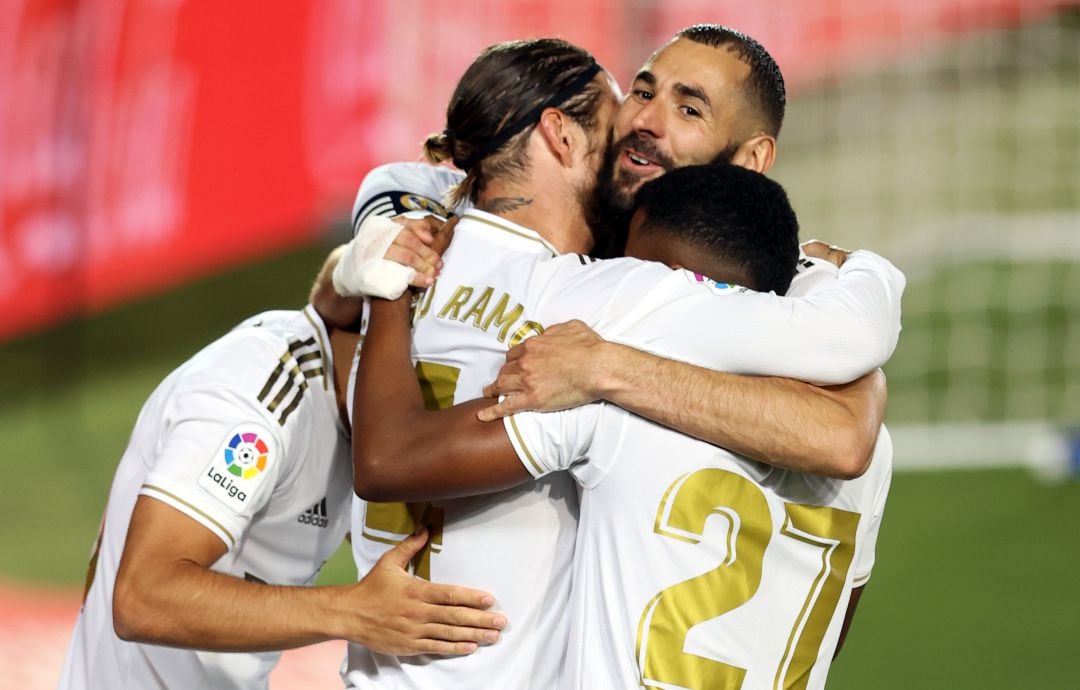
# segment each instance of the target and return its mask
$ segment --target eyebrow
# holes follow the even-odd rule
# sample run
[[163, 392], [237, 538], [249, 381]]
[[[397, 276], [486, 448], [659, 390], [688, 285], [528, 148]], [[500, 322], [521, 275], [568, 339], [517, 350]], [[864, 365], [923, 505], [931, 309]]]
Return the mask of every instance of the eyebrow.
[[707, 95], [704, 90], [698, 87], [677, 83], [674, 88], [678, 94], [688, 97], [695, 98], [702, 101], [706, 106], [711, 108], [711, 103]]
[[[680, 95], [700, 100], [705, 106], [711, 109], [711, 102], [704, 90], [699, 87], [689, 85], [681, 83], [677, 83], [673, 89]], [[647, 70], [641, 70], [635, 76], [634, 81], [642, 81], [652, 87], [656, 86], [657, 80], [654, 74]]]

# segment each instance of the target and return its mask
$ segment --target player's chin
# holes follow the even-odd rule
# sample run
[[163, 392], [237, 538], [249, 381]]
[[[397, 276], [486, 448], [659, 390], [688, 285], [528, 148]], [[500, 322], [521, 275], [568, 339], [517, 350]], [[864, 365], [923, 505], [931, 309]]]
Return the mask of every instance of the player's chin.
[[625, 172], [621, 171], [616, 177], [614, 187], [617, 196], [624, 204], [628, 208], [632, 205], [634, 197], [643, 185], [652, 180], [662, 175], [664, 171], [659, 168], [656, 172], [644, 173], [627, 171]]

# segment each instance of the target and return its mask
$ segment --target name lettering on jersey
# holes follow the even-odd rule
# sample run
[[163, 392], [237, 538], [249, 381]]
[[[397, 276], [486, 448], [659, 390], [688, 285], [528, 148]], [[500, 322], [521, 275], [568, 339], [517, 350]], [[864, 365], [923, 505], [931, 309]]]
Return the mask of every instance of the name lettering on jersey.
[[[540, 323], [530, 320], [524, 319], [525, 313], [523, 305], [514, 301], [508, 293], [502, 292], [496, 300], [493, 287], [486, 287], [477, 294], [477, 290], [472, 286], [459, 285], [437, 314], [437, 318], [456, 321], [472, 326], [486, 333], [494, 327], [497, 331], [497, 340], [512, 348], [527, 337], [543, 333], [544, 327]], [[430, 302], [423, 310], [422, 317], [430, 308]]]
[[275, 442], [267, 429], [259, 424], [245, 423], [236, 427], [226, 435], [225, 439], [199, 478], [198, 485], [211, 496], [237, 513], [243, 513], [249, 504], [249, 498], [253, 496], [269, 475], [269, 468], [277, 461]]

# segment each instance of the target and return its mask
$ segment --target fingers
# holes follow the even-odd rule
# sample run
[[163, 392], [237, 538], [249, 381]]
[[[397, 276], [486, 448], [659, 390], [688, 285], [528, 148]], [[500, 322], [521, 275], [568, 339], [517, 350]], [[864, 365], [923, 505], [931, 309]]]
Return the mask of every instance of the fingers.
[[525, 396], [509, 396], [495, 404], [481, 410], [477, 414], [478, 420], [488, 422], [498, 420], [514, 414], [528, 408]]
[[417, 654], [427, 654], [447, 656], [460, 656], [474, 653], [478, 649], [478, 645], [474, 642], [448, 642], [437, 640], [425, 640], [418, 640], [414, 646], [414, 651], [403, 653], [399, 653], [398, 656], [405, 656]]
[[834, 245], [830, 245], [820, 240], [810, 240], [801, 244], [803, 253], [808, 257], [817, 258], [830, 262], [839, 267], [843, 264], [847, 257], [852, 252]]
[[474, 628], [462, 626], [432, 623], [422, 626], [422, 633], [423, 639], [450, 642], [470, 642], [480, 644], [492, 644], [498, 641], [501, 634], [500, 630], [487, 628]]
[[[497, 640], [498, 634], [490, 635], [486, 633], [496, 633], [506, 627], [507, 622], [502, 613], [486, 612], [464, 607], [431, 606], [425, 611], [423, 624], [427, 631], [423, 636], [454, 641], [459, 640], [469, 640], [481, 642]], [[431, 633], [432, 628], [426, 626], [436, 626], [440, 632], [436, 635]]]
[[431, 247], [434, 252], [441, 256], [449, 245], [453, 237], [455, 227], [460, 220], [460, 216], [453, 217], [435, 233], [435, 237]]
[[411, 560], [426, 544], [428, 535], [425, 527], [421, 526], [418, 530], [382, 556], [376, 566], [384, 565], [404, 570]]
[[429, 286], [434, 280], [442, 266], [441, 249], [432, 247], [436, 242], [436, 233], [443, 224], [431, 215], [421, 219], [394, 219], [404, 227], [397, 235], [384, 255], [385, 259], [410, 267], [416, 271], [418, 276], [411, 283], [419, 287]]
[[533, 339], [528, 339], [511, 348], [507, 351], [506, 358], [506, 362], [509, 363], [518, 360], [526, 354], [526, 344], [528, 343]]
[[444, 606], [470, 607], [474, 609], [486, 609], [494, 604], [493, 596], [483, 591], [452, 585], [445, 585], [429, 583], [419, 595], [427, 603]]
[[407, 266], [415, 270], [418, 275], [433, 279], [438, 273], [442, 265], [441, 257], [425, 245], [415, 236], [404, 230], [393, 242], [384, 255], [385, 259]]
[[483, 389], [483, 393], [485, 397], [497, 397], [501, 395], [509, 395], [522, 392], [524, 390], [523, 379], [524, 373], [515, 365], [507, 364], [502, 368], [494, 381]]

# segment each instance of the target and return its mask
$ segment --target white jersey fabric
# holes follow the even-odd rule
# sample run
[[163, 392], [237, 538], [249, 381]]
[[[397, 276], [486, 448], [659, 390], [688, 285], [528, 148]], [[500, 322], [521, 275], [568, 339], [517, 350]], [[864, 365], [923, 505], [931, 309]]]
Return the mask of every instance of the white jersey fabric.
[[445, 167], [421, 163], [400, 162], [383, 165], [372, 169], [365, 177], [357, 193], [351, 214], [352, 228], [356, 228], [370, 215], [393, 217], [401, 215], [421, 215], [432, 214], [445, 218], [452, 213], [461, 213], [472, 207], [467, 201], [456, 207], [449, 205], [446, 199], [447, 192], [465, 178], [465, 173]]
[[346, 535], [352, 487], [350, 442], [337, 408], [329, 337], [320, 318], [310, 306], [301, 311], [273, 311], [253, 317], [195, 355], [164, 379], [144, 405], [113, 481], [92, 568], [92, 580], [72, 638], [59, 687], [74, 690], [106, 688], [264, 688], [280, 653], [216, 653], [126, 642], [115, 636], [112, 614], [113, 589], [134, 503], [140, 494], [167, 503], [214, 533], [229, 549], [211, 568], [239, 578], [276, 585], [309, 585]]
[[[854, 252], [835, 283], [806, 299], [781, 298], [717, 284], [698, 275], [632, 259], [598, 262], [576, 255], [561, 256], [534, 231], [477, 210], [468, 210], [458, 225], [439, 281], [420, 298], [414, 332], [413, 354], [430, 403], [442, 406], [479, 397], [481, 388], [495, 377], [509, 347], [555, 323], [579, 317], [606, 337], [671, 357], [745, 373], [791, 376], [823, 383], [844, 383], [881, 365], [893, 351], [899, 331], [899, 301], [904, 277], [885, 260], [867, 252]], [[387, 657], [350, 645], [345, 681], [360, 688], [556, 688], [558, 668], [565, 652], [568, 620], [565, 616], [576, 521], [577, 493], [569, 477], [559, 474], [515, 490], [484, 497], [423, 504], [358, 504], [354, 511], [353, 548], [360, 574], [366, 573], [385, 550], [411, 532], [418, 519], [431, 525], [433, 545], [420, 561], [418, 572], [435, 580], [491, 591], [511, 624], [497, 644], [462, 658]], [[434, 182], [415, 191], [438, 196]], [[738, 358], [723, 343], [738, 340]], [[414, 165], [408, 170], [421, 179], [424, 166]]]
[[811, 690], [823, 688], [853, 588], [867, 583], [874, 561], [875, 543], [891, 478], [892, 445], [883, 427], [869, 470], [857, 480], [841, 481], [788, 471], [758, 463], [681, 434], [607, 404], [594, 404], [558, 413], [521, 413], [504, 421], [524, 466], [536, 477], [567, 469], [583, 488], [570, 609], [571, 629], [565, 665], [557, 686], [562, 689], [625, 688], [738, 688], [756, 690], [796, 687]]

